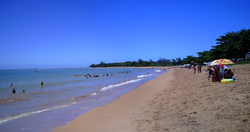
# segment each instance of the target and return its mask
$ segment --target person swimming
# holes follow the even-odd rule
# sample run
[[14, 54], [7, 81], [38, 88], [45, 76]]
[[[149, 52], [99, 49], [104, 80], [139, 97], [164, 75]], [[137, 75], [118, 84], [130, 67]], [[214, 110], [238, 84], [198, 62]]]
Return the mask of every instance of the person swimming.
[[13, 87], [13, 83], [11, 83], [10, 87]]
[[16, 93], [16, 90], [14, 89], [13, 88], [12, 93]]

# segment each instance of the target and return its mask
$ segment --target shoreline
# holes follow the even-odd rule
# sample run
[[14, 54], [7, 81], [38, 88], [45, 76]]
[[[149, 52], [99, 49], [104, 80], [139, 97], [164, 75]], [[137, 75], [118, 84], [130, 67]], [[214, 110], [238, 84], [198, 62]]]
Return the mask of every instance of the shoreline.
[[94, 132], [107, 131], [116, 132], [139, 131], [164, 131], [168, 132], [175, 131], [179, 131], [183, 132], [188, 131], [249, 131], [250, 129], [250, 77], [250, 64], [244, 65], [236, 65], [230, 66], [231, 69], [236, 68], [234, 75], [236, 79], [235, 83], [222, 84], [219, 82], [213, 82], [207, 79], [207, 75], [205, 71], [206, 67], [202, 68], [202, 72], [194, 74], [193, 70], [182, 68], [172, 68], [167, 72], [129, 92], [113, 102], [91, 110], [81, 115], [67, 125], [62, 127], [57, 128], [51, 132], [63, 132], [72, 131], [76, 132], [81, 131]]
[[[85, 113], [79, 116], [74, 120], [70, 122], [66, 125], [52, 130], [52, 132], [59, 132], [75, 131], [73, 132], [82, 131], [96, 132], [103, 131], [133, 131], [136, 127], [137, 126], [131, 127], [130, 121], [131, 123], [131, 117], [135, 115], [134, 114], [139, 112], [140, 110], [146, 103], [148, 101], [158, 92], [164, 88], [161, 84], [164, 84], [168, 82], [172, 79], [171, 75], [173, 71], [171, 69], [167, 71], [169, 72], [164, 73], [156, 78], [156, 79], [151, 80], [141, 85], [135, 89], [123, 95], [118, 99], [110, 103], [103, 106], [92, 109]], [[156, 83], [161, 85], [158, 85], [154, 86]]]
[[[35, 74], [29, 70], [19, 70], [16, 72], [22, 72], [18, 78], [19, 80], [13, 81], [18, 92], [23, 89], [27, 92], [19, 92], [16, 94], [3, 94], [7, 96], [11, 96], [11, 98], [5, 98], [6, 102], [13, 98], [14, 99], [5, 104], [1, 102], [3, 106], [0, 122], [0, 129], [8, 131], [29, 131], [33, 130], [40, 131], [50, 131], [54, 129], [65, 125], [90, 109], [96, 108], [109, 103], [117, 99], [122, 95], [127, 93], [148, 81], [154, 79], [163, 73], [158, 73], [153, 70], [143, 69], [135, 69], [126, 68], [122, 69], [78, 69], [46, 70], [37, 74]], [[29, 88], [23, 88], [28, 80], [22, 79], [24, 75], [33, 78], [33, 76], [41, 76], [43, 81], [49, 78], [47, 73], [51, 73], [50, 72], [54, 74], [56, 79], [50, 79], [52, 83], [45, 83], [44, 87], [39, 84], [30, 86]], [[82, 73], [99, 74], [100, 78], [93, 78], [85, 79], [85, 77], [76, 77], [71, 73]], [[108, 77], [102, 75], [102, 73], [113, 73], [113, 76], [109, 75]], [[40, 80], [38, 77], [34, 77], [35, 81], [31, 81], [35, 84]], [[16, 107], [21, 108], [9, 111], [9, 107], [13, 108]], [[119, 73], [122, 71], [132, 71], [129, 73]], [[52, 86], [53, 81], [54, 82], [59, 85]], [[15, 73], [15, 70], [6, 72]], [[12, 122], [16, 122], [14, 128]], [[9, 86], [5, 87], [8, 91]], [[24, 83], [20, 83], [21, 79]], [[22, 98], [27, 96], [30, 98]], [[35, 118], [40, 120], [32, 120]], [[63, 77], [61, 73], [64, 73]], [[59, 91], [61, 92], [54, 92]]]

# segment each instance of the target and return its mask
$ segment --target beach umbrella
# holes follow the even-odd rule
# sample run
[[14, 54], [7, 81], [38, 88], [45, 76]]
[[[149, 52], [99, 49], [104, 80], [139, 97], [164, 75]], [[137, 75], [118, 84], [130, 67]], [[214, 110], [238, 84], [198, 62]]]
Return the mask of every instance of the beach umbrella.
[[219, 59], [218, 62], [219, 60], [219, 64], [236, 64], [234, 62], [228, 59]]
[[236, 64], [234, 62], [228, 59], [220, 59], [216, 60], [213, 60], [215, 61], [211, 62], [210, 66], [218, 65], [229, 64]]
[[225, 69], [229, 69], [229, 65], [228, 67], [225, 63], [225, 65], [223, 65], [224, 70]]
[[216, 61], [218, 60], [215, 60], [211, 62], [210, 61], [209, 66], [214, 66], [220, 64]]

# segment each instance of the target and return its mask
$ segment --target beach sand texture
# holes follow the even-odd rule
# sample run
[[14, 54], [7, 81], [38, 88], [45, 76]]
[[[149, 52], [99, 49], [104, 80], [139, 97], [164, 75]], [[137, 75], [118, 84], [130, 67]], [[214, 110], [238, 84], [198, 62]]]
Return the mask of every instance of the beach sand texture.
[[214, 131], [218, 132], [221, 131], [234, 132], [239, 131], [250, 132], [250, 64], [246, 65], [241, 65], [231, 66], [230, 68], [236, 68], [235, 73], [236, 83], [222, 84], [219, 82], [211, 82], [211, 79], [207, 81], [207, 74], [204, 72], [205, 68], [202, 69], [202, 73], [193, 74], [193, 70], [177, 68], [170, 69], [168, 73], [165, 73], [157, 78], [144, 84], [113, 102], [98, 108], [93, 109], [83, 114], [65, 126], [55, 129], [54, 131], [76, 131], [99, 132], [103, 131], [122, 132], [137, 132], [141, 131], [150, 132], [170, 132], [174, 131], [179, 132], [194, 131], [207, 132]]

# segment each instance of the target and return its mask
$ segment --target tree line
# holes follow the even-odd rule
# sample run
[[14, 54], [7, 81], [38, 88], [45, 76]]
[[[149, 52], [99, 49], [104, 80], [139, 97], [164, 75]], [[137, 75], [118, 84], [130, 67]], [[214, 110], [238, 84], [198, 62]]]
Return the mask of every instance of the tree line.
[[234, 31], [226, 33], [225, 35], [219, 36], [220, 37], [215, 40], [217, 41], [215, 46], [214, 46], [209, 50], [201, 52], [197, 52], [198, 56], [199, 57], [194, 57], [193, 55], [189, 55], [185, 58], [181, 59], [180, 57], [175, 59], [173, 58], [172, 60], [163, 58], [159, 58], [159, 60], [155, 61], [154, 62], [151, 58], [149, 61], [145, 61], [141, 59], [138, 59], [138, 61], [129, 61], [117, 63], [105, 63], [101, 61], [101, 63], [99, 64], [93, 64], [89, 66], [92, 67], [123, 67], [127, 66], [127, 67], [131, 66], [132, 67], [153, 66], [168, 66], [177, 65], [190, 64], [191, 60], [198, 64], [202, 64], [204, 62], [210, 62], [216, 59], [226, 58], [227, 59], [232, 59], [236, 60], [239, 58], [243, 58], [241, 59], [245, 60], [245, 54], [249, 52], [250, 52], [250, 29], [242, 29], [242, 30], [234, 32]]

